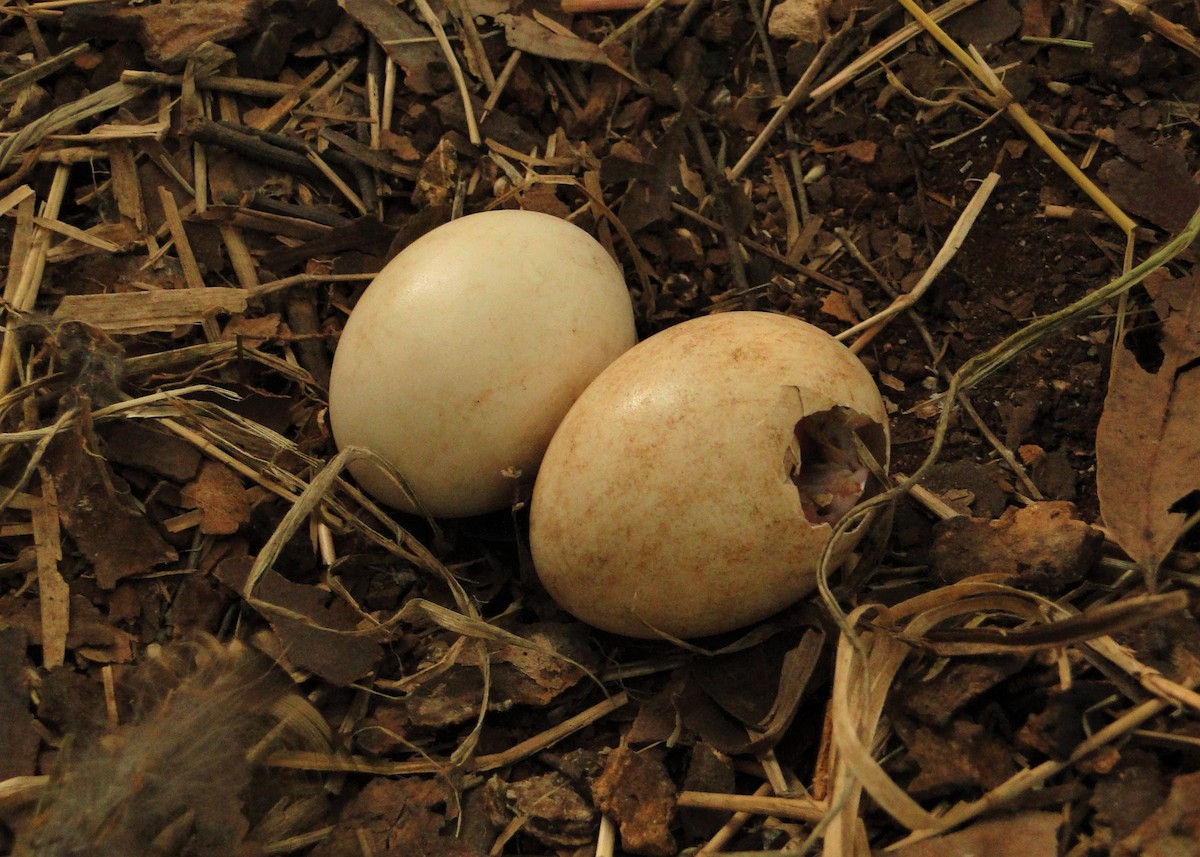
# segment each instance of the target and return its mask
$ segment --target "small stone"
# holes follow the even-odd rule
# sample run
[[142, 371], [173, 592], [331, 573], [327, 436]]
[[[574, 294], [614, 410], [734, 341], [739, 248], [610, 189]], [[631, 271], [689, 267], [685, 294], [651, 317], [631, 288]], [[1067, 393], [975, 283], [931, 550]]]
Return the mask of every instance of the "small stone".
[[769, 35], [776, 38], [800, 42], [819, 42], [825, 38], [827, 31], [825, 20], [829, 4], [828, 0], [784, 0], [772, 10], [768, 22]]

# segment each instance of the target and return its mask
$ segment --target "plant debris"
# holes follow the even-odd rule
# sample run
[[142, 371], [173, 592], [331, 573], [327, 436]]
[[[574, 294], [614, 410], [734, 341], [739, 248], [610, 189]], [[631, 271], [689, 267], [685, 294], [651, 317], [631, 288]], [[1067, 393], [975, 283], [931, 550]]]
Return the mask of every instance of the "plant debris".
[[[98, 3], [0, 2], [0, 853], [41, 854], [49, 841], [132, 854], [489, 855], [819, 851], [826, 857], [976, 853], [1116, 857], [1195, 852], [1200, 643], [1194, 595], [1200, 569], [1197, 332], [1200, 8], [1187, 0], [948, 0], [944, 3], [691, 0], [262, 0]], [[437, 522], [382, 509], [360, 493], [345, 468], [365, 452], [335, 449], [327, 414], [330, 359], [351, 308], [385, 262], [427, 230], [465, 213], [518, 206], [567, 218], [596, 236], [625, 272], [642, 338], [697, 316], [745, 308], [800, 316], [843, 340], [878, 379], [890, 420], [893, 475], [854, 509], [816, 483], [811, 513], [846, 528], [871, 515], [870, 533], [843, 568], [826, 568], [819, 594], [749, 628], [684, 645], [620, 638], [580, 625], [549, 601], [530, 565], [525, 497], [497, 515]]]

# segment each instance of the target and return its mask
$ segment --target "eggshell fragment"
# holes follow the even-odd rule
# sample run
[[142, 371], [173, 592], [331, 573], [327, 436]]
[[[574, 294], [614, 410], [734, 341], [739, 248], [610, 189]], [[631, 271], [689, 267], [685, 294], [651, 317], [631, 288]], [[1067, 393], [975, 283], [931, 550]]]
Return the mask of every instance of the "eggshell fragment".
[[[631, 636], [692, 638], [735, 629], [771, 615], [815, 589], [817, 564], [835, 522], [862, 494], [866, 477], [847, 432], [855, 431], [882, 466], [887, 466], [887, 420], [882, 399], [869, 373], [850, 351], [819, 329], [795, 319], [770, 313], [734, 312], [684, 322], [637, 345], [601, 373], [568, 412], [546, 452], [533, 494], [530, 539], [535, 568], [550, 595], [570, 613], [599, 628]], [[839, 546], [843, 556], [865, 529], [861, 526]]]
[[[388, 263], [359, 299], [343, 331], [335, 354], [330, 385], [330, 420], [337, 445], [369, 447], [395, 466], [430, 515], [449, 517], [478, 514], [510, 506], [516, 490], [515, 473], [531, 478], [557, 425], [577, 396], [602, 369], [637, 341], [631, 302], [619, 267], [596, 240], [575, 225], [543, 213], [504, 210], [468, 215], [436, 229], [414, 242]], [[376, 464], [362, 460], [350, 468], [358, 483], [377, 499], [407, 512], [420, 510]]]

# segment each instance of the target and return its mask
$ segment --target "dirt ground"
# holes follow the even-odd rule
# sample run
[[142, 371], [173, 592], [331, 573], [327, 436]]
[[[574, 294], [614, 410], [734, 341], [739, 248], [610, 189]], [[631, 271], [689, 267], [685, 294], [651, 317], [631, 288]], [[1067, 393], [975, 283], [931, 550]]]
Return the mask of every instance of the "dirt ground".
[[[546, 0], [180, 0], [170, 3], [0, 0], [0, 275], [5, 277], [0, 452], [0, 854], [377, 855], [785, 853], [1119, 857], [1199, 854], [1200, 634], [1191, 605], [1200, 564], [1200, 308], [1194, 239], [1200, 207], [1200, 4], [1193, 0], [954, 0], [923, 21], [888, 0], [653, 2], [645, 12]], [[623, 267], [642, 339], [689, 319], [738, 309], [788, 313], [841, 335], [876, 378], [890, 417], [893, 483], [854, 569], [831, 570], [830, 589], [752, 627], [688, 644], [628, 639], [584, 626], [550, 601], [531, 567], [527, 508], [435, 523], [375, 506], [338, 474], [327, 408], [331, 359], [349, 313], [374, 273], [414, 239], [453, 217], [500, 206], [565, 216], [598, 237]], [[904, 294], [914, 300], [892, 318], [878, 315]]]

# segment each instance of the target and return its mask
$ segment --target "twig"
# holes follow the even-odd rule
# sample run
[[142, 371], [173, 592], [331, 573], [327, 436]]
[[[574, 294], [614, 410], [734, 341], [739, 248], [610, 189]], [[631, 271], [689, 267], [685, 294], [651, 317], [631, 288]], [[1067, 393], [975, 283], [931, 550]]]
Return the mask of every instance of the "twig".
[[1108, 0], [1108, 2], [1124, 10], [1136, 20], [1148, 26], [1159, 35], [1200, 59], [1200, 47], [1195, 36], [1185, 27], [1169, 20], [1136, 0]]
[[603, 49], [608, 47], [624, 38], [626, 34], [633, 30], [648, 16], [665, 4], [666, 0], [651, 0], [643, 3], [638, 11], [601, 40], [600, 47]]
[[445, 56], [461, 96], [466, 119], [469, 141], [475, 145], [481, 145], [482, 141], [474, 113], [471, 94], [460, 64], [439, 19], [430, 6], [427, 0], [413, 0], [422, 17], [433, 32]]
[[[394, 776], [425, 773], [443, 773], [450, 765], [449, 761], [430, 759], [407, 761], [373, 760], [358, 756], [347, 757], [301, 751], [275, 753], [266, 761], [269, 766], [314, 771], [333, 771], [367, 773]], [[627, 692], [621, 692], [563, 721], [554, 727], [500, 752], [478, 756], [467, 765], [468, 771], [479, 772], [494, 770], [514, 764], [552, 746], [566, 737], [605, 717], [631, 701]]]
[[45, 469], [40, 469], [42, 502], [32, 512], [39, 590], [39, 612], [42, 630], [43, 664], [47, 669], [62, 666], [65, 660], [70, 614], [70, 588], [59, 569], [63, 558], [57, 495], [53, 480]]
[[949, 236], [928, 268], [911, 291], [901, 294], [888, 307], [865, 320], [836, 335], [837, 340], [845, 340], [872, 328], [882, 328], [896, 315], [913, 306], [924, 294], [961, 247], [1000, 178], [997, 173], [990, 173], [982, 182], [960, 216]]
[[[800, 274], [837, 291], [844, 293], [848, 290], [845, 284], [812, 267], [795, 261], [767, 246], [743, 236], [738, 239], [742, 245]], [[721, 224], [678, 203], [672, 203], [673, 210], [717, 232], [721, 232]]]
[[719, 172], [693, 106], [688, 101], [682, 87], [677, 84], [675, 90], [680, 108], [680, 115], [688, 130], [699, 153], [701, 166], [710, 189], [713, 206], [719, 218], [720, 230], [725, 242], [735, 290], [743, 292], [750, 288], [738, 236], [731, 224], [733, 213], [729, 204], [729, 196], [733, 189], [733, 183]]
[[829, 809], [825, 805], [807, 798], [727, 794], [691, 791], [684, 791], [679, 793], [676, 804], [681, 808], [692, 808], [741, 812], [757, 815], [767, 815], [813, 822], [821, 820]]
[[319, 170], [322, 175], [334, 185], [360, 214], [365, 215], [369, 212], [362, 198], [351, 189], [348, 185], [329, 165], [323, 158], [314, 151], [309, 151], [307, 155], [309, 161]]
[[[879, 60], [922, 32], [920, 24], [911, 23], [884, 39], [876, 46], [865, 52], [825, 83], [812, 89], [811, 83], [842, 34], [836, 35], [824, 44], [801, 78], [746, 152], [729, 172], [732, 181], [743, 173], [792, 111], [807, 100], [810, 104], [809, 109], [829, 97]], [[974, 4], [979, 0], [950, 0], [928, 14], [932, 20], [941, 21]]]
[[[5, 290], [5, 301], [9, 305], [10, 319], [12, 312], [25, 313], [33, 309], [42, 284], [48, 250], [52, 234], [51, 230], [35, 225], [31, 216], [28, 222], [29, 234], [28, 250], [25, 254], [18, 278], [13, 278], [17, 268], [10, 269], [10, 278]], [[0, 395], [11, 389], [12, 376], [16, 367], [18, 335], [10, 324], [4, 334], [0, 352]], [[58, 220], [67, 187], [70, 169], [67, 165], [60, 165], [56, 169], [48, 195], [42, 209], [41, 216], [49, 220]], [[15, 245], [21, 236], [14, 236]]]
[[497, 81], [493, 73], [479, 32], [473, 15], [463, 11], [460, 0], [444, 0], [450, 12], [457, 20], [461, 29], [464, 44], [469, 51], [474, 62], [474, 68], [489, 91], [496, 89]]
[[776, 110], [762, 130], [737, 162], [728, 172], [728, 180], [732, 182], [738, 179], [755, 159], [795, 108], [809, 98], [814, 80], [823, 68], [826, 61], [839, 42], [840, 33], [828, 40], [822, 45], [784, 101]]
[[1014, 98], [1012, 94], [976, 52], [973, 56], [959, 46], [939, 25], [935, 20], [912, 0], [898, 0], [901, 4], [964, 68], [981, 83], [996, 101], [1035, 143], [1100, 207], [1127, 236], [1131, 236], [1136, 224], [1076, 166]]
[[608, 814], [602, 814], [600, 821], [595, 852], [595, 857], [614, 857], [616, 843], [616, 825]]
[[[562, 0], [561, 6], [563, 11], [573, 13], [597, 13], [602, 12], [645, 9], [648, 5], [662, 5], [662, 0]], [[665, 0], [669, 5], [684, 5], [689, 0]]]
[[8, 77], [0, 82], [0, 101], [45, 77], [69, 65], [81, 54], [89, 50], [90, 46], [86, 43], [81, 43], [29, 68]]
[[[293, 89], [293, 85], [260, 79], [212, 75], [196, 80], [197, 88], [252, 96], [273, 97], [277, 98], [285, 95]], [[125, 83], [145, 86], [154, 85], [177, 87], [183, 86], [184, 76], [150, 71], [129, 70], [122, 72], [121, 79]]]
[[[734, 812], [721, 828], [697, 852], [697, 857], [720, 852], [724, 847], [749, 821], [754, 815], [749, 811], [743, 809]], [[770, 784], [763, 782], [750, 797], [757, 798], [763, 798], [771, 795], [772, 791]]]

